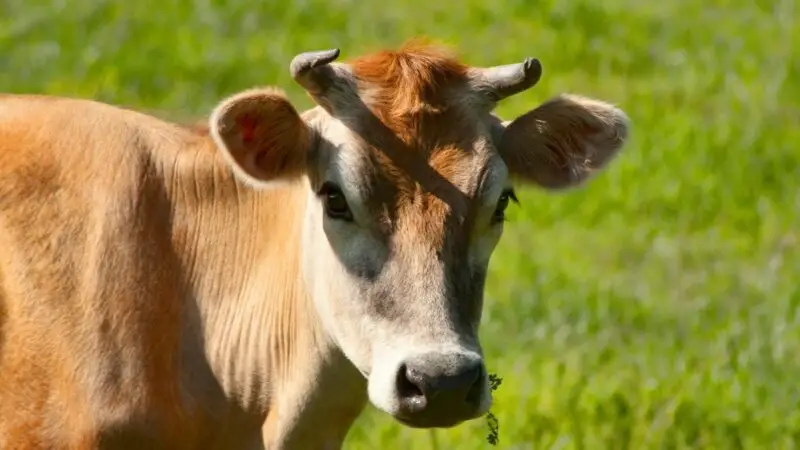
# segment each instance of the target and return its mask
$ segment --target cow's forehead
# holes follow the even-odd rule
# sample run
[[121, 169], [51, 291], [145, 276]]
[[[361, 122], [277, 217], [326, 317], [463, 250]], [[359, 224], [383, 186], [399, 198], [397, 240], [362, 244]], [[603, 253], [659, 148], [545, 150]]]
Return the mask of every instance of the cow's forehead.
[[444, 224], [449, 219], [451, 224], [462, 223], [486, 202], [487, 184], [496, 184], [499, 180], [498, 174], [502, 175], [502, 164], [498, 156], [493, 152], [488, 138], [482, 137], [456, 145], [436, 146], [424, 151], [417, 149], [403, 149], [401, 154], [365, 143], [359, 139], [347, 139], [332, 147], [328, 153], [332, 158], [324, 166], [325, 178], [341, 184], [354, 208], [360, 208], [373, 219], [382, 232], [390, 232], [405, 223], [416, 230], [439, 234], [445, 231]]
[[403, 218], [414, 218], [418, 224], [437, 223], [451, 216], [466, 218], [480, 201], [484, 180], [496, 181], [490, 169], [501, 164], [490, 139], [486, 109], [475, 107], [473, 99], [479, 97], [468, 82], [466, 66], [437, 48], [405, 48], [398, 52], [386, 51], [360, 57], [350, 63], [358, 88], [358, 97], [347, 113], [329, 117], [331, 123], [325, 126], [323, 133], [334, 149], [325, 170], [342, 184], [355, 201], [374, 217], [382, 217], [381, 223], [396, 224]]

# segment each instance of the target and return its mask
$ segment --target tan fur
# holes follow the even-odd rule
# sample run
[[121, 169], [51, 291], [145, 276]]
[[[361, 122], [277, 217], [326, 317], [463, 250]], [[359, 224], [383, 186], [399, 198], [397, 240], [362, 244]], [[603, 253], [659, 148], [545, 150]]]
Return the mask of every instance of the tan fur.
[[447, 49], [430, 45], [424, 40], [411, 40], [395, 51], [386, 50], [356, 58], [352, 61], [353, 71], [357, 79], [373, 90], [370, 97], [370, 106], [394, 131], [407, 140], [414, 137], [421, 120], [446, 114], [453, 103], [450, 97], [461, 85], [466, 83], [467, 67], [458, 61]]
[[[397, 50], [386, 50], [356, 58], [352, 62], [354, 74], [368, 93], [365, 97], [366, 104], [386, 127], [385, 135], [394, 134], [398, 140], [385, 139], [370, 149], [371, 156], [379, 167], [384, 180], [373, 179], [370, 184], [392, 186], [397, 192], [375, 196], [376, 199], [396, 198], [396, 204], [391, 208], [407, 212], [398, 215], [411, 218], [416, 217], [411, 204], [420, 203], [425, 214], [415, 219], [441, 244], [445, 230], [441, 227], [447, 214], [466, 215], [478, 181], [464, 174], [464, 166], [470, 166], [474, 158], [483, 158], [484, 148], [475, 148], [477, 136], [473, 126], [478, 112], [464, 108], [468, 103], [458, 101], [457, 96], [465, 94], [467, 68], [447, 48], [434, 46], [424, 39], [412, 39]], [[430, 228], [435, 224], [440, 224], [438, 229]]]
[[[299, 353], [304, 359], [312, 355], [302, 345], [312, 345], [314, 328], [295, 324], [311, 320], [306, 311], [298, 312], [297, 264], [294, 247], [299, 227], [291, 220], [303, 203], [290, 188], [261, 197], [233, 177], [208, 138], [133, 112], [84, 101], [7, 96], [0, 104], [0, 243], [2, 350], [0, 358], [0, 442], [3, 448], [104, 448], [111, 443], [156, 448], [229, 448], [242, 438], [236, 430], [249, 421], [259, 427], [276, 397], [247, 378], [257, 370], [235, 364], [264, 323], [247, 324], [246, 319], [269, 321], [274, 334], [259, 345], [264, 355], [253, 355], [273, 377], [263, 374], [274, 388], [291, 381], [295, 371], [322, 370], [305, 363], [292, 363]], [[221, 315], [236, 314], [238, 309], [250, 312], [233, 331]], [[254, 265], [265, 252], [275, 256], [271, 264]], [[274, 299], [264, 306], [264, 295]], [[247, 288], [255, 281], [260, 288]]]
[[[402, 359], [424, 355], [482, 355], [477, 336], [487, 262], [503, 228], [490, 222], [500, 191], [508, 187], [507, 172], [549, 188], [577, 184], [615, 155], [627, 135], [627, 117], [609, 104], [574, 96], [557, 99], [503, 126], [485, 110], [470, 108], [467, 68], [446, 52], [419, 43], [355, 59], [353, 67], [368, 114], [332, 115], [318, 108], [299, 115], [280, 91], [270, 87], [244, 91], [219, 102], [207, 126], [178, 126], [145, 114], [90, 101], [40, 96], [0, 95], [0, 449], [228, 449], [338, 449], [367, 400], [394, 415], [399, 407], [391, 387]], [[325, 219], [317, 189], [330, 179], [340, 182], [357, 217], [351, 225]], [[478, 407], [450, 412], [440, 423], [453, 425], [481, 413], [490, 404], [486, 385]]]

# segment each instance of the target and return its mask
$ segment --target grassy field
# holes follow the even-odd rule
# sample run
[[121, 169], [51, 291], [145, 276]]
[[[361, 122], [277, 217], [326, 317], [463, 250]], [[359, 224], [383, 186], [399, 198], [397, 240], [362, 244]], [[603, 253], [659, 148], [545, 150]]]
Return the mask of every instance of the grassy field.
[[[536, 55], [545, 67], [539, 86], [504, 103], [498, 111], [508, 119], [563, 90], [594, 96], [619, 104], [633, 118], [633, 138], [624, 156], [585, 189], [553, 196], [536, 190], [523, 191], [521, 208], [510, 208], [511, 223], [492, 263], [483, 336], [491, 370], [504, 378], [493, 410], [500, 420], [500, 449], [589, 449], [787, 449], [800, 447], [800, 74], [800, 5], [791, 0], [717, 1], [556, 0], [491, 2], [468, 0], [434, 6], [432, 1], [314, 0], [276, 1], [78, 0], [60, 1], [4, 0], [0, 3], [0, 90], [81, 96], [177, 114], [205, 115], [222, 96], [259, 84], [281, 85], [302, 107], [312, 104], [288, 76], [288, 63], [295, 52], [339, 46], [345, 58], [423, 34], [453, 45], [470, 64], [483, 65], [511, 63]], [[485, 442], [486, 422], [478, 420], [450, 430], [432, 432], [406, 429], [370, 408], [349, 435], [347, 449], [492, 448]]]

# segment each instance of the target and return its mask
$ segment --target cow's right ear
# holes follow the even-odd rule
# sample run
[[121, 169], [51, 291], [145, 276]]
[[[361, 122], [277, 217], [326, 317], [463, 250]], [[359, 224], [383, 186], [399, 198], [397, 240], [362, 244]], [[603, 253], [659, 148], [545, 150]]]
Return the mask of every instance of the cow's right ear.
[[213, 139], [238, 176], [256, 187], [264, 187], [301, 176], [305, 171], [307, 154], [310, 141], [310, 130], [282, 91], [274, 88], [250, 89], [234, 95], [222, 101], [214, 109], [210, 118], [210, 132]]

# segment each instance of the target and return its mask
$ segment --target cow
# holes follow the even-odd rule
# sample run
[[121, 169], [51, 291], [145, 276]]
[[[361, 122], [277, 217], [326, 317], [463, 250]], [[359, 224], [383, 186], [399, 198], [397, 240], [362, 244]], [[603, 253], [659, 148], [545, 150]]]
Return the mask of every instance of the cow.
[[498, 102], [537, 85], [543, 70], [537, 58], [495, 67], [468, 66], [444, 46], [414, 41], [396, 49], [380, 50], [341, 62], [339, 49], [303, 52], [292, 59], [289, 72], [315, 103], [301, 114], [278, 87], [255, 87], [222, 98], [199, 127], [92, 100], [49, 95], [7, 94], [0, 97], [0, 449], [338, 449], [367, 402], [411, 428], [448, 428], [482, 416], [492, 404], [487, 371], [478, 337], [488, 263], [502, 233], [508, 207], [517, 202], [513, 182], [558, 192], [581, 185], [616, 156], [630, 134], [627, 114], [608, 102], [573, 94], [558, 94], [509, 122], [493, 113]]

